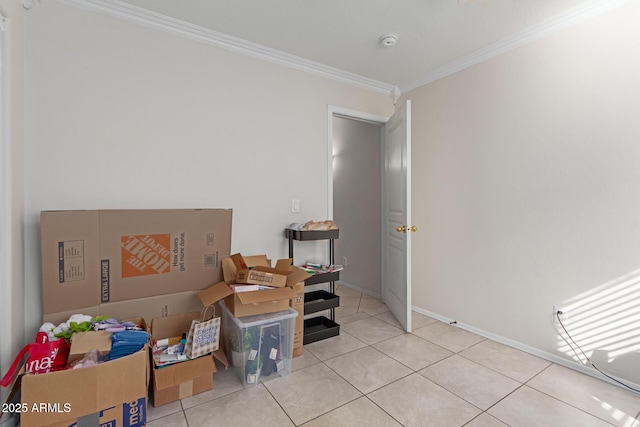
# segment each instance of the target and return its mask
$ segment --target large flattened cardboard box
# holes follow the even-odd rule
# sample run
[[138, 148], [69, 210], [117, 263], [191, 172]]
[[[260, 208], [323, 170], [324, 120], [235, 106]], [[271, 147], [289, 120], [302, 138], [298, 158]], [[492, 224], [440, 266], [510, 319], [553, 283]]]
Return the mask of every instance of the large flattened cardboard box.
[[[115, 427], [137, 427], [146, 425], [146, 404], [149, 372], [148, 349], [146, 345], [143, 349], [131, 355], [91, 367], [60, 371], [37, 375], [26, 374], [21, 377], [21, 403], [27, 410], [21, 413], [21, 425], [27, 427], [87, 425], [107, 425]], [[92, 421], [97, 421], [91, 424], [85, 424]]]
[[[199, 358], [156, 369], [152, 362], [152, 384], [152, 401], [154, 406], [159, 406], [213, 389], [213, 375], [217, 370], [214, 360], [210, 354]], [[193, 320], [201, 319], [201, 312], [194, 312], [153, 319], [151, 326], [151, 339], [153, 340], [179, 336], [188, 332]]]
[[42, 266], [43, 282], [43, 310], [45, 318], [61, 312], [100, 312], [100, 306], [107, 303], [116, 303], [163, 295], [203, 289], [222, 279], [221, 259], [228, 256], [230, 251], [232, 209], [170, 209], [166, 210], [128, 210], [42, 211], [41, 216]]

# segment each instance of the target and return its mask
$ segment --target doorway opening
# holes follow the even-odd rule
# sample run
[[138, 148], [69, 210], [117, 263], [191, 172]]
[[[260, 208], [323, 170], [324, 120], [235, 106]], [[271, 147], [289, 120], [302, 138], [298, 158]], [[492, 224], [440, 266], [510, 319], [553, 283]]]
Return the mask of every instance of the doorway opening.
[[[341, 230], [340, 238], [336, 243], [337, 262], [347, 264], [341, 274], [340, 282], [364, 294], [379, 297], [406, 331], [411, 332], [411, 233], [417, 231], [417, 227], [410, 225], [411, 219], [411, 100], [406, 100], [390, 118], [329, 106], [328, 113], [328, 218], [334, 219]], [[342, 160], [343, 151], [352, 147], [353, 141], [338, 141], [339, 136], [333, 129], [347, 128], [346, 135], [350, 135], [355, 128], [368, 128], [371, 134], [377, 134], [374, 150], [367, 150], [367, 145], [356, 148], [351, 161], [347, 162]], [[379, 155], [378, 165], [358, 166], [365, 152]], [[366, 226], [373, 237], [374, 244], [357, 232]], [[364, 202], [359, 197], [370, 197], [374, 193], [378, 203]], [[372, 247], [372, 254], [362, 261], [359, 257], [359, 253], [368, 253]], [[360, 194], [373, 185], [372, 194]], [[357, 266], [360, 272], [350, 276], [348, 270], [355, 271]], [[363, 212], [358, 211], [360, 203], [366, 207]], [[372, 281], [367, 266], [376, 279]], [[364, 122], [374, 127], [359, 125]], [[368, 220], [378, 226], [369, 226]], [[373, 169], [376, 174], [368, 175]], [[348, 186], [349, 190], [342, 189]]]
[[388, 118], [366, 115], [358, 112], [341, 110], [336, 108], [329, 113], [330, 130], [330, 187], [329, 214], [340, 228], [340, 238], [335, 243], [335, 262], [344, 266], [340, 279], [342, 285], [364, 294], [378, 298], [382, 297], [382, 191], [384, 124]]

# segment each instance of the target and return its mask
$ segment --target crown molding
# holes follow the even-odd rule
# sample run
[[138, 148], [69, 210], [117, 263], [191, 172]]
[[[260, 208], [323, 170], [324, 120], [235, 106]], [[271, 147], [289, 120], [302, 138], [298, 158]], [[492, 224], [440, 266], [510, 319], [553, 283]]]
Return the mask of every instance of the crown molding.
[[182, 37], [197, 41], [252, 57], [299, 70], [379, 93], [388, 94], [393, 90], [393, 85], [385, 83], [293, 55], [255, 43], [160, 14], [116, 0], [58, 0], [59, 2], [116, 17]]
[[404, 93], [480, 63], [537, 40], [602, 14], [630, 2], [631, 0], [591, 0], [562, 14], [555, 16], [527, 29], [500, 40], [487, 46], [427, 72], [417, 79], [399, 85], [400, 91]]
[[[394, 103], [402, 94], [450, 75], [544, 37], [624, 5], [633, 0], [591, 0], [564, 13], [544, 21], [523, 31], [519, 32], [455, 60], [426, 72], [416, 79], [395, 86], [307, 59], [173, 18], [116, 0], [58, 0], [59, 2], [105, 14], [169, 33], [258, 59], [278, 64], [368, 90], [388, 95]], [[22, 0], [27, 9], [46, 0]]]

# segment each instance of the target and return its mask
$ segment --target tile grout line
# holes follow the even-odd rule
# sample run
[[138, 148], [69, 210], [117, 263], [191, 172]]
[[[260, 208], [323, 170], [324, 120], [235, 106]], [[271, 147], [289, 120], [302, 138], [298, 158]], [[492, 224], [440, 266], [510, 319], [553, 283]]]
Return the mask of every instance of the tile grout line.
[[552, 363], [539, 372], [532, 377], [527, 380], [523, 385], [525, 385], [529, 388], [544, 395], [564, 404], [582, 412], [583, 413], [598, 419], [611, 425], [616, 425], [604, 419], [597, 415], [591, 413], [570, 403], [563, 400], [538, 389], [533, 386], [528, 384], [532, 380], [540, 375], [545, 371], [558, 364]]
[[299, 426], [293, 420], [286, 410], [285, 410], [277, 399], [271, 392], [268, 387], [266, 387], [261, 381], [261, 383], [268, 394], [276, 403], [291, 422], [294, 426]]
[[404, 426], [404, 424], [403, 424], [392, 415], [385, 410], [385, 409], [380, 406], [370, 398], [368, 394], [366, 395], [364, 395], [364, 397], [390, 417], [392, 419], [398, 423], [399, 425]]

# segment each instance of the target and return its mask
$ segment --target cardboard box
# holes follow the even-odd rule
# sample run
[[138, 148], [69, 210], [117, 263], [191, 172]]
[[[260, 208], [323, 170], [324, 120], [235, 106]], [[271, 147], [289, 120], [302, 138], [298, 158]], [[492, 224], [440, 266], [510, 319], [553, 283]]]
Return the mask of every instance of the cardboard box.
[[67, 364], [82, 359], [87, 353], [94, 349], [96, 349], [106, 356], [110, 353], [112, 343], [111, 338], [111, 332], [101, 331], [91, 331], [87, 332], [74, 333], [71, 338], [71, 346]]
[[233, 293], [229, 287], [225, 282], [220, 282], [198, 293], [203, 305], [206, 306], [224, 298], [225, 305], [235, 317], [240, 317], [282, 311], [286, 311], [290, 304], [290, 300], [296, 296], [295, 292], [289, 287], [255, 291]]
[[70, 422], [69, 421], [53, 424], [47, 427], [70, 427], [89, 426], [112, 427], [142, 427], [146, 425], [147, 402], [145, 398], [141, 398], [135, 401], [126, 403], [102, 410], [96, 413], [80, 417]]
[[[152, 402], [155, 407], [213, 389], [213, 375], [217, 370], [212, 356], [209, 355], [156, 369], [152, 362]], [[152, 342], [158, 339], [180, 336], [184, 333], [188, 333], [192, 321], [201, 319], [201, 312], [192, 312], [153, 319], [151, 327], [151, 336]]]
[[[133, 418], [138, 424], [131, 424], [137, 426], [146, 424], [146, 402], [149, 372], [148, 345], [131, 355], [91, 367], [53, 372], [39, 375], [23, 374], [20, 380], [21, 403], [27, 410], [21, 413], [21, 425], [32, 427], [60, 425], [70, 426], [77, 420], [87, 416], [99, 419], [111, 417], [118, 418], [118, 408], [125, 408], [125, 405], [135, 406], [135, 413]], [[113, 408], [111, 415], [105, 413]], [[129, 424], [111, 424], [117, 426]]]
[[43, 312], [48, 314], [96, 306], [104, 303], [130, 300], [154, 296], [202, 289], [222, 279], [220, 260], [228, 255], [230, 250], [232, 211], [219, 209], [178, 209], [174, 210], [107, 210], [85, 211], [42, 211], [41, 216], [42, 266], [43, 282]]
[[291, 308], [297, 311], [298, 315], [295, 320], [295, 326], [293, 340], [293, 358], [303, 354], [304, 323], [304, 304], [305, 282], [297, 282], [292, 288], [296, 294], [296, 297], [291, 299]]
[[[235, 284], [236, 282], [237, 270], [233, 261], [230, 257], [228, 258], [224, 258], [221, 263], [223, 272], [223, 277], [225, 282], [229, 284]], [[271, 267], [271, 262], [266, 255], [255, 255], [253, 256], [243, 256], [246, 265], [250, 268], [258, 266], [265, 267]]]
[[291, 265], [292, 259], [282, 259], [277, 261], [275, 268], [269, 266], [257, 265], [251, 268], [244, 257], [240, 254], [235, 254], [230, 257], [237, 271], [235, 282], [239, 284], [254, 284], [275, 287], [292, 287], [296, 282], [302, 281], [310, 276], [307, 272]]
[[62, 312], [47, 314], [43, 316], [44, 322], [51, 322], [57, 325], [68, 320], [71, 315], [79, 313], [94, 316], [105, 315], [120, 320], [128, 318], [134, 314], [144, 319], [149, 326], [153, 318], [164, 317], [175, 314], [197, 311], [202, 309], [202, 305], [198, 295], [198, 291], [187, 291], [178, 293], [163, 295], [119, 302], [102, 304], [97, 306]]
[[184, 292], [156, 296], [132, 300], [102, 304], [99, 311], [101, 315], [106, 315], [118, 319], [123, 319], [128, 317], [133, 313], [145, 319], [148, 325], [155, 318], [165, 317], [177, 314], [200, 311], [202, 307], [197, 291], [186, 291]]

